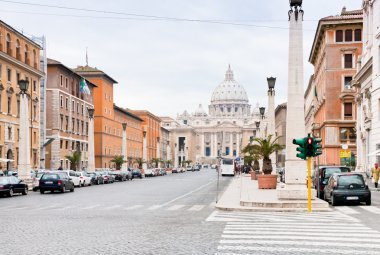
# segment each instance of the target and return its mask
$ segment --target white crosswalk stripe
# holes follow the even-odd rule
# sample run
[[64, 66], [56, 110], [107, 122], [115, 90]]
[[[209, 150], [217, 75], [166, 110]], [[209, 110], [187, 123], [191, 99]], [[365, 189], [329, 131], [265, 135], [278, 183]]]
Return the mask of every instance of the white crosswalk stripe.
[[[296, 254], [366, 254], [372, 255], [379, 254], [380, 244], [380, 232], [372, 229], [364, 225], [358, 219], [346, 214], [355, 214], [350, 210], [341, 206], [342, 210], [330, 212], [298, 213], [286, 212], [288, 213], [264, 212], [235, 212], [213, 211], [207, 219], [210, 222], [225, 222], [225, 226], [217, 250], [217, 255], [266, 254], [281, 254], [285, 255]], [[377, 209], [372, 211], [376, 213]]]
[[360, 208], [375, 214], [380, 214], [380, 208], [372, 206], [359, 206]]
[[134, 206], [130, 206], [123, 209], [126, 210], [134, 210], [140, 208], [144, 207], [142, 206], [144, 205], [132, 205]]
[[149, 206], [148, 210], [156, 210], [162, 207], [161, 205], [154, 205], [150, 207]]
[[345, 214], [360, 214], [360, 212], [356, 210], [353, 209], [353, 208], [346, 206], [338, 206], [333, 209], [335, 209]]
[[186, 205], [174, 205], [170, 207], [166, 210], [173, 211], [178, 210], [184, 207]]
[[206, 206], [202, 205], [195, 205], [193, 206], [187, 210], [191, 211], [200, 211]]

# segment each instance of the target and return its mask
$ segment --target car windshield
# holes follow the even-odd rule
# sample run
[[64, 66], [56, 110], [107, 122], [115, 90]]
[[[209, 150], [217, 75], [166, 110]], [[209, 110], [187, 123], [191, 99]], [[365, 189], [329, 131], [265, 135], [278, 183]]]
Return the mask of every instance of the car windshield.
[[37, 173], [36, 176], [36, 178], [41, 178], [44, 173]]
[[345, 186], [354, 184], [359, 185], [364, 185], [364, 181], [362, 176], [357, 174], [353, 175], [344, 175], [340, 176], [338, 182], [339, 186]]
[[44, 174], [41, 179], [43, 180], [52, 179], [58, 179], [58, 174]]
[[133, 172], [135, 173], [139, 173], [141, 171], [137, 169], [134, 169]]
[[5, 177], [1, 177], [0, 180], [0, 184], [4, 185], [9, 183], [9, 178]]
[[350, 172], [350, 169], [346, 167], [333, 167], [329, 168], [325, 168], [325, 179], [327, 179], [333, 175], [335, 173], [341, 173]]
[[231, 159], [223, 159], [223, 163], [221, 164], [228, 165], [233, 165], [233, 160]]

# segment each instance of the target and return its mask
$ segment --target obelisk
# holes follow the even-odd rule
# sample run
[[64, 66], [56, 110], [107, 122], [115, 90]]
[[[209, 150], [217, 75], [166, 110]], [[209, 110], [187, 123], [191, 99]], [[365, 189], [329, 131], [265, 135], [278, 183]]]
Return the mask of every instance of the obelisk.
[[127, 132], [126, 134], [127, 123], [122, 123], [123, 132], [122, 139], [122, 156], [124, 156], [124, 160], [127, 161], [123, 163], [121, 169], [121, 170], [125, 171], [128, 170], [128, 163], [127, 146]]
[[303, 19], [302, 0], [290, 0], [289, 23], [289, 42], [288, 75], [287, 111], [286, 124], [286, 150], [285, 173], [285, 187], [280, 187], [277, 192], [279, 199], [307, 199], [306, 179], [307, 171], [306, 161], [303, 160], [296, 157], [296, 150], [297, 146], [292, 143], [294, 138], [301, 138], [305, 136], [304, 104], [303, 55]]

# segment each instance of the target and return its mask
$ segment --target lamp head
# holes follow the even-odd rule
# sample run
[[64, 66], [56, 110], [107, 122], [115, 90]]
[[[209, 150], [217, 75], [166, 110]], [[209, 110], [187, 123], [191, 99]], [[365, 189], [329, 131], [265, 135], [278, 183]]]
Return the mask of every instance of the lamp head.
[[267, 77], [268, 86], [269, 90], [273, 90], [275, 86], [276, 80], [276, 78], [274, 77], [269, 77], [268, 79]]
[[259, 110], [261, 116], [263, 117], [265, 113], [265, 107], [260, 107]]
[[94, 113], [95, 109], [93, 108], [88, 108], [89, 119], [90, 118], [91, 120], [94, 116]]
[[127, 123], [122, 123], [123, 130], [125, 131], [127, 126]]
[[256, 121], [255, 124], [257, 129], [258, 128], [260, 127], [260, 121]]
[[290, 7], [295, 7], [293, 6], [301, 7], [302, 5], [302, 0], [289, 0], [290, 4]]
[[29, 81], [27, 80], [19, 80], [18, 82], [20, 89], [22, 93], [26, 93], [28, 89], [29, 83]]

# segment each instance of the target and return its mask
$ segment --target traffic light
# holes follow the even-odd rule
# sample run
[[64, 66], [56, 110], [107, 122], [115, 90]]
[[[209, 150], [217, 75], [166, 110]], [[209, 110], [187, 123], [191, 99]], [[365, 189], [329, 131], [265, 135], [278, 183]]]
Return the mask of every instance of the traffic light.
[[309, 157], [313, 157], [314, 155], [314, 138], [310, 136], [310, 133], [307, 138], [306, 136], [306, 147], [305, 145], [306, 152], [306, 156]]
[[322, 149], [321, 151], [322, 147], [321, 142], [323, 140], [320, 138], [314, 138], [314, 156], [318, 156], [322, 154]]
[[293, 139], [293, 144], [299, 145], [298, 146], [296, 150], [300, 153], [297, 153], [296, 156], [297, 157], [305, 160], [307, 156], [306, 153], [306, 147], [305, 149], [306, 141], [305, 143], [306, 139], [307, 138], [302, 138], [298, 139]]

